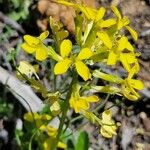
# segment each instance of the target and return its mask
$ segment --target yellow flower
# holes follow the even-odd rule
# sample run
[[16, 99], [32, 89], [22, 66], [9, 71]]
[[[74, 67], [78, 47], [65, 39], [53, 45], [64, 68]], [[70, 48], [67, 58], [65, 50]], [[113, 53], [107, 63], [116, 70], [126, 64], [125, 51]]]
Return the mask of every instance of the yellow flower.
[[135, 70], [134, 68], [135, 72], [133, 73], [138, 73], [139, 69], [140, 69], [138, 61], [136, 57], [136, 56], [137, 55], [132, 52], [128, 53], [121, 53], [119, 59], [121, 62], [123, 66], [127, 71], [128, 72], [130, 72], [133, 68], [134, 66]]
[[129, 18], [127, 16], [123, 17], [122, 16], [117, 8], [118, 7], [112, 6], [111, 7], [111, 8], [114, 13], [117, 17], [118, 18], [117, 25], [117, 29], [119, 30], [123, 27], [124, 27], [128, 30], [135, 41], [138, 39], [138, 35], [136, 31], [132, 28], [129, 26], [128, 26], [130, 22]]
[[39, 78], [37, 74], [36, 75], [36, 71], [34, 67], [35, 66], [33, 66], [27, 62], [25, 61], [20, 61], [20, 64], [18, 68], [17, 67], [18, 71], [19, 71], [23, 74], [24, 74], [30, 78], [32, 78], [30, 77], [34, 74], [37, 78]]
[[57, 134], [57, 129], [51, 126], [52, 125], [49, 125], [45, 126], [47, 125], [42, 125], [39, 129], [42, 131], [47, 133], [49, 137], [51, 137], [56, 138]]
[[102, 135], [103, 136], [107, 138], [111, 138], [112, 136], [118, 134], [116, 133], [117, 127], [113, 120], [112, 119], [112, 112], [109, 110], [105, 110], [102, 114], [102, 119], [100, 123], [101, 126], [100, 131], [100, 132]]
[[[42, 132], [46, 132], [49, 137], [49, 138], [46, 139], [43, 144], [44, 150], [51, 150], [54, 143], [55, 143], [57, 134], [58, 133], [57, 129], [50, 125], [45, 126], [47, 125], [42, 125], [40, 128], [40, 129]], [[67, 147], [66, 144], [63, 143], [59, 141], [57, 147], [63, 149], [65, 149]]]
[[85, 16], [88, 20], [93, 20], [96, 24], [98, 26], [102, 28], [111, 26], [115, 24], [116, 24], [116, 19], [111, 19], [103, 20], [104, 14], [105, 16], [106, 9], [103, 7], [101, 7], [97, 10], [93, 8], [86, 6], [82, 4], [77, 4], [69, 2], [67, 2], [63, 0], [58, 0], [57, 2], [64, 5], [73, 7], [74, 8], [81, 11]]
[[[117, 41], [116, 45], [112, 47], [109, 51], [109, 53], [107, 61], [107, 65], [115, 65], [117, 61], [120, 61], [124, 67], [129, 73], [130, 71], [133, 66], [133, 65], [137, 66], [137, 73], [139, 69], [139, 65], [134, 52], [134, 48], [130, 43], [127, 38], [128, 37], [123, 36]], [[123, 52], [126, 50], [127, 50], [127, 52]]]
[[73, 88], [72, 94], [70, 100], [69, 99], [70, 107], [71, 107], [76, 111], [74, 112], [78, 113], [82, 110], [88, 110], [90, 106], [90, 104], [88, 103], [97, 102], [99, 101], [99, 99], [96, 95], [88, 96], [84, 97], [86, 96], [81, 97], [79, 93], [81, 86], [79, 85], [74, 85]]
[[136, 91], [137, 90], [142, 90], [144, 87], [143, 83], [139, 80], [135, 79], [132, 79], [132, 78], [136, 71], [137, 70], [133, 67], [131, 71], [129, 73], [128, 77], [125, 79], [124, 80], [122, 83], [122, 90], [121, 90], [123, 95], [130, 100], [134, 101], [138, 100], [140, 96]]
[[41, 61], [46, 59], [48, 56], [48, 52], [47, 47], [43, 44], [43, 40], [50, 34], [48, 33], [50, 32], [46, 31], [42, 33], [42, 35], [41, 33], [39, 37], [29, 36], [31, 35], [25, 35], [24, 38], [25, 42], [23, 43], [21, 47], [26, 51], [26, 52], [31, 54], [35, 52], [35, 56], [37, 60]]
[[[55, 139], [50, 137], [46, 139], [43, 144], [43, 149], [46, 150], [51, 150], [54, 143], [55, 143]], [[66, 149], [67, 147], [68, 146], [64, 143], [59, 141], [57, 147], [61, 149]]]
[[81, 6], [81, 4], [77, 4], [69, 2], [67, 2], [63, 0], [58, 0], [57, 2], [64, 5], [69, 6], [71, 6], [75, 8], [76, 9], [78, 9], [88, 18], [86, 19], [93, 20], [96, 22], [103, 18], [104, 15], [106, 10], [105, 9], [104, 7], [100, 7], [99, 10], [93, 9], [95, 8], [88, 7], [82, 4]]
[[51, 116], [46, 114], [42, 114], [42, 115], [35, 112], [35, 113], [28, 112], [28, 114], [27, 112], [24, 116], [24, 119], [29, 122], [34, 122], [35, 121], [37, 127], [41, 127], [39, 126], [43, 125], [43, 122], [51, 120], [52, 117]]
[[93, 102], [97, 102], [98, 101], [98, 97], [94, 95], [93, 96], [81, 97], [75, 97], [71, 96], [70, 101], [69, 99], [70, 105], [73, 109], [74, 107], [74, 109], [76, 113], [81, 112], [79, 111], [83, 109], [84, 110], [88, 110], [89, 108], [89, 103]]
[[85, 81], [91, 78], [91, 74], [88, 67], [87, 67], [83, 61], [83, 60], [88, 59], [93, 55], [92, 49], [91, 51], [89, 48], [85, 48], [81, 49], [81, 50], [77, 56], [70, 56], [70, 55], [72, 48], [72, 44], [70, 40], [63, 40], [60, 46], [60, 54], [62, 58], [62, 60], [57, 63], [54, 68], [54, 72], [56, 75], [65, 73], [69, 68], [71, 65], [75, 65], [75, 67], [78, 73]]

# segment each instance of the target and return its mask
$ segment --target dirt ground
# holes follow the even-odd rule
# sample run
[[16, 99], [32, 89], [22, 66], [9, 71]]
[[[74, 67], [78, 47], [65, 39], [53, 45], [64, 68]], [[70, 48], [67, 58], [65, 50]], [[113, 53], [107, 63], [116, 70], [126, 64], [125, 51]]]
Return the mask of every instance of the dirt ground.
[[[115, 120], [121, 122], [122, 126], [118, 129], [118, 135], [113, 137], [113, 139], [109, 140], [103, 138], [98, 134], [98, 130], [95, 130], [95, 128], [89, 124], [85, 125], [83, 129], [87, 130], [92, 140], [91, 145], [91, 150], [143, 150], [150, 150], [150, 85], [150, 0], [100, 0], [95, 3], [92, 1], [88, 1], [87, 4], [93, 7], [103, 6], [109, 8], [110, 4], [116, 5], [121, 11], [123, 15], [126, 15], [130, 17], [132, 27], [136, 29], [139, 35], [139, 38], [137, 42], [131, 41], [135, 46], [137, 51], [141, 54], [139, 57], [139, 61], [141, 68], [139, 73], [138, 78], [144, 82], [145, 89], [140, 92], [141, 98], [138, 102], [134, 103], [129, 101], [127, 101], [123, 104], [116, 106], [112, 108]], [[72, 9], [68, 9], [64, 7], [57, 6], [56, 4], [50, 5], [51, 1], [45, 4], [37, 1], [33, 1], [33, 2], [29, 8], [31, 13], [30, 17], [26, 20], [20, 23], [13, 21], [8, 19], [5, 11], [4, 11], [0, 5], [0, 42], [0, 61], [0, 65], [8, 71], [15, 75], [14, 68], [10, 62], [6, 59], [6, 54], [11, 51], [13, 46], [18, 52], [16, 61], [18, 62], [27, 56], [27, 55], [20, 51], [20, 47], [18, 45], [22, 42], [22, 38], [24, 34], [31, 34], [36, 35], [43, 30], [48, 29], [47, 17], [52, 16], [57, 20], [63, 21], [65, 27], [73, 33], [73, 21], [74, 13]], [[22, 106], [18, 105], [12, 109], [19, 107], [17, 111], [12, 110], [16, 113], [20, 114], [16, 116], [14, 114], [9, 117], [4, 119], [2, 115], [0, 115], [0, 140], [0, 149], [3, 149], [7, 149], [10, 145], [14, 145], [13, 137], [8, 135], [7, 139], [3, 139], [2, 132], [1, 132], [4, 128], [8, 134], [13, 133], [7, 128], [11, 123], [15, 124], [16, 118], [20, 118], [24, 111]], [[6, 32], [5, 26], [6, 24], [13, 29], [9, 34], [7, 31], [7, 35], [1, 34]], [[4, 85], [0, 85], [0, 97], [4, 96], [3, 93], [5, 90], [3, 86]], [[9, 94], [4, 95], [6, 99], [12, 98]], [[110, 100], [106, 106], [112, 106], [112, 101]], [[6, 125], [7, 126], [3, 125], [3, 119]], [[4, 148], [3, 144], [7, 147]]]

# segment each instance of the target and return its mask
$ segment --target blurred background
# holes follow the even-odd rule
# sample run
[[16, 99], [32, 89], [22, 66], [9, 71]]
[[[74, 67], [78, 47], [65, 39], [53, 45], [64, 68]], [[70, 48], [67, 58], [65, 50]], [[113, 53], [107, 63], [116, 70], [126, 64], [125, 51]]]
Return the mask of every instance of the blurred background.
[[[0, 150], [15, 150], [20, 149], [17, 139], [18, 134], [16, 129], [21, 129], [23, 132], [23, 114], [27, 111], [23, 106], [7, 87], [7, 81], [4, 82], [4, 77], [7, 73], [14, 77], [15, 75], [15, 65], [18, 65], [20, 60], [28, 60], [28, 59], [34, 63], [33, 59], [29, 57], [22, 51], [20, 46], [23, 41], [23, 34], [29, 34], [35, 36], [39, 35], [39, 33], [46, 30], [50, 30], [49, 23], [49, 16], [53, 17], [57, 21], [61, 21], [66, 29], [69, 30], [70, 36], [72, 39], [74, 36], [74, 11], [70, 8], [56, 4], [50, 0], [0, 0]], [[98, 133], [99, 131], [89, 124], [91, 123], [86, 124], [83, 129], [87, 130], [90, 136], [91, 142], [91, 149], [96, 150], [116, 150], [120, 149], [127, 150], [150, 150], [150, 79], [150, 0], [83, 0], [84, 4], [91, 7], [96, 8], [103, 6], [108, 10], [106, 16], [110, 16], [110, 5], [112, 4], [118, 7], [122, 14], [129, 17], [131, 21], [131, 26], [139, 33], [139, 39], [135, 44], [129, 35], [130, 42], [136, 47], [136, 51], [140, 53], [139, 60], [141, 68], [137, 78], [143, 81], [146, 88], [140, 92], [141, 98], [138, 102], [134, 103], [130, 101], [126, 101], [122, 104], [112, 108], [115, 120], [121, 122], [122, 126], [118, 129], [118, 135], [109, 140], [102, 138]], [[41, 67], [40, 78], [45, 86], [48, 86], [48, 79], [45, 77], [46, 71], [42, 65]], [[113, 100], [109, 100], [107, 105], [111, 106], [113, 104]], [[16, 64], [13, 64], [12, 55], [14, 55]], [[51, 34], [48, 41], [51, 41]], [[73, 0], [77, 2], [80, 0]]]

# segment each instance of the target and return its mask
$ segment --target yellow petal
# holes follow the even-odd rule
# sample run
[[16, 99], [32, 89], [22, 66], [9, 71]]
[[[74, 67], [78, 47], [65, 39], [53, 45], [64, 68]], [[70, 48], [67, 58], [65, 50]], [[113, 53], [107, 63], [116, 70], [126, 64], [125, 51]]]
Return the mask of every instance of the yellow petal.
[[27, 43], [29, 45], [33, 47], [35, 47], [39, 44], [40, 44], [41, 41], [39, 41], [41, 40], [36, 37], [30, 36], [31, 35], [26, 35], [25, 34], [24, 39]]
[[36, 120], [40, 119], [40, 115], [37, 113], [33, 113], [29, 112], [24, 115], [24, 119], [30, 122], [33, 122], [33, 118]]
[[112, 138], [113, 135], [110, 133], [106, 131], [108, 130], [106, 130], [102, 127], [101, 126], [100, 132], [102, 135], [103, 136], [107, 138]]
[[64, 143], [60, 142], [58, 142], [58, 147], [62, 149], [66, 149], [67, 147], [68, 146]]
[[99, 100], [99, 99], [96, 95], [92, 95], [94, 96], [82, 97], [83, 98], [88, 102], [98, 102]]
[[132, 94], [128, 88], [126, 88], [122, 90], [123, 95], [128, 99], [133, 101], [137, 101], [139, 97], [140, 97], [138, 93], [136, 95]]
[[109, 27], [115, 24], [116, 24], [116, 19], [108, 19], [106, 20], [105, 20], [99, 23], [99, 26], [102, 28]]
[[126, 16], [121, 19], [123, 24], [123, 26], [127, 26], [130, 22], [129, 18]]
[[138, 35], [136, 31], [132, 28], [130, 26], [126, 26], [126, 27], [135, 41], [137, 41], [138, 37]]
[[112, 114], [111, 110], [105, 110], [102, 114], [102, 118], [103, 122], [108, 123], [107, 121], [111, 120]]
[[81, 109], [85, 110], [89, 109], [89, 104], [86, 100], [81, 97], [80, 97], [77, 102], [77, 105], [79, 109], [79, 112]]
[[39, 37], [40, 40], [42, 41], [48, 37], [49, 33], [49, 31], [44, 31], [46, 32], [41, 33]]
[[128, 60], [130, 59], [130, 55], [124, 54], [120, 54], [120, 61], [121, 61], [124, 68], [129, 72], [130, 72], [131, 68], [130, 64], [131, 64]]
[[36, 73], [35, 69], [32, 65], [25, 61], [20, 61], [20, 65], [19, 65], [18, 69], [21, 73], [27, 75], [30, 79], [33, 74], [37, 76], [38, 77]]
[[138, 90], [142, 90], [144, 87], [143, 81], [142, 83], [140, 80], [132, 79], [130, 79], [130, 83], [132, 87]]
[[34, 52], [35, 52], [35, 48], [32, 47], [26, 43], [23, 43], [21, 46], [21, 48], [25, 51], [30, 54]]
[[100, 20], [104, 17], [106, 10], [104, 7], [100, 7], [100, 8], [97, 13], [95, 20], [96, 22]]
[[128, 41], [127, 37], [123, 36], [122, 36], [118, 42], [118, 50], [121, 51], [125, 49]]
[[75, 4], [73, 3], [62, 0], [58, 0], [54, 2], [56, 2], [67, 6], [75, 6]]
[[43, 45], [39, 47], [36, 49], [36, 59], [40, 61], [45, 60], [47, 58], [48, 54], [47, 48]]
[[118, 55], [115, 53], [114, 52], [112, 49], [109, 53], [108, 60], [107, 61], [107, 65], [115, 65], [118, 59]]
[[106, 125], [102, 125], [101, 129], [102, 129], [101, 133], [104, 137], [111, 138], [112, 136], [117, 134], [116, 131], [117, 127], [116, 126], [113, 122], [109, 122], [112, 123], [107, 125], [106, 123]]
[[134, 49], [130, 42], [128, 41], [127, 37], [123, 36], [122, 36], [118, 42], [118, 50], [121, 51], [125, 49], [125, 48], [131, 51], [134, 51]]
[[44, 121], [48, 120], [51, 120], [52, 117], [50, 115], [44, 114], [42, 115], [41, 116], [41, 120], [46, 120]]
[[76, 69], [78, 73], [85, 81], [91, 78], [91, 75], [88, 67], [81, 61], [76, 61], [75, 63]]
[[60, 46], [60, 53], [62, 57], [67, 57], [71, 51], [72, 49], [72, 45], [71, 41], [67, 39], [68, 40], [63, 40]]
[[134, 48], [128, 40], [126, 47], [127, 49], [133, 52], [134, 50]]
[[118, 20], [117, 28], [118, 30], [122, 29], [124, 25], [122, 19], [120, 20]]
[[[82, 6], [78, 5], [79, 10], [88, 18], [86, 19], [91, 19], [91, 17], [87, 11], [86, 7], [84, 6]], [[94, 16], [95, 16], [95, 15], [94, 14]]]
[[94, 20], [95, 19], [97, 11], [95, 9], [82, 5], [78, 5], [78, 9], [87, 17], [87, 19], [91, 20], [89, 19]]
[[66, 72], [70, 66], [72, 62], [70, 59], [65, 59], [61, 61], [60, 61], [55, 65], [54, 69], [54, 73], [57, 74], [62, 74]]
[[71, 97], [70, 101], [69, 99], [70, 107], [72, 107], [76, 113], [80, 112], [80, 110], [83, 110], [81, 109], [86, 110], [90, 107], [89, 106], [88, 102], [86, 102], [86, 100], [82, 98]]
[[97, 34], [100, 39], [104, 44], [104, 45], [110, 49], [112, 48], [112, 42], [110, 38], [106, 32], [98, 32]]
[[138, 72], [139, 70], [139, 66], [138, 62], [134, 53], [121, 53], [120, 56], [120, 61], [121, 61], [124, 68], [129, 72], [131, 72], [131, 68], [134, 72], [134, 74]]
[[97, 17], [96, 16], [97, 11], [94, 9], [89, 7], [85, 7], [88, 17], [90, 17], [91, 20], [93, 20]]
[[87, 48], [83, 48], [83, 50], [82, 48], [77, 57], [79, 60], [88, 59], [93, 55], [93, 53], [91, 49]]
[[117, 7], [116, 7], [112, 5], [111, 8], [115, 15], [120, 19], [122, 18], [122, 17]]

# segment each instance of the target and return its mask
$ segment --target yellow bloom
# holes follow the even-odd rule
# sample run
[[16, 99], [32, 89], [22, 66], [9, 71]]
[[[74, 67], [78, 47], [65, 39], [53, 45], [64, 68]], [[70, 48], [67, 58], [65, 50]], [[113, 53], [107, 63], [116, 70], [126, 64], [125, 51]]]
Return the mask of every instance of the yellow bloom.
[[23, 74], [24, 74], [30, 78], [32, 78], [30, 77], [34, 74], [37, 78], [39, 78], [37, 74], [36, 75], [36, 70], [35, 69], [32, 65], [25, 61], [20, 61], [20, 64], [18, 68], [17, 67], [18, 71], [19, 71]]
[[[55, 139], [50, 137], [46, 139], [43, 144], [43, 149], [46, 150], [51, 150], [54, 143], [55, 143]], [[57, 147], [61, 149], [66, 149], [67, 147], [68, 146], [64, 143], [59, 141]]]
[[[115, 65], [117, 61], [120, 61], [126, 70], [129, 72], [133, 66], [133, 65], [137, 66], [137, 73], [139, 69], [139, 65], [138, 62], [136, 58], [136, 55], [134, 53], [134, 48], [130, 43], [127, 38], [128, 37], [123, 36], [117, 41], [116, 46], [112, 47], [109, 51], [109, 53], [107, 61], [107, 65]], [[129, 52], [124, 52], [124, 50], [126, 50]]]
[[70, 100], [69, 99], [70, 107], [72, 107], [75, 111], [76, 113], [80, 112], [82, 110], [88, 110], [90, 106], [90, 104], [88, 103], [97, 102], [99, 101], [99, 99], [96, 95], [88, 96], [84, 97], [86, 96], [81, 97], [79, 93], [80, 89], [80, 85], [75, 85], [73, 88], [73, 90]]
[[41, 61], [46, 59], [48, 56], [48, 52], [47, 47], [43, 44], [43, 40], [50, 34], [48, 33], [50, 32], [46, 31], [44, 32], [38, 37], [31, 36], [29, 35], [25, 35], [24, 38], [25, 42], [23, 43], [21, 47], [26, 51], [26, 52], [31, 54], [35, 52], [35, 56], [37, 60]]
[[74, 8], [81, 11], [85, 16], [88, 20], [93, 20], [96, 24], [98, 26], [102, 28], [107, 27], [109, 27], [115, 24], [116, 24], [116, 19], [111, 19], [103, 20], [104, 14], [105, 16], [106, 9], [103, 7], [101, 7], [97, 10], [90, 7], [86, 6], [82, 4], [77, 4], [69, 2], [67, 2], [63, 0], [58, 0], [57, 2], [64, 5], [73, 7]]
[[100, 131], [100, 132], [102, 135], [103, 136], [107, 138], [111, 138], [112, 136], [118, 134], [116, 133], [117, 127], [113, 120], [112, 119], [112, 112], [109, 110], [105, 110], [102, 114], [102, 119], [100, 123], [101, 126]]
[[83, 109], [84, 110], [88, 110], [90, 105], [88, 104], [92, 102], [97, 102], [98, 101], [98, 97], [94, 95], [93, 96], [81, 97], [75, 97], [71, 96], [70, 101], [69, 99], [70, 105], [73, 109], [74, 107], [74, 109], [76, 113], [81, 112], [79, 111]]
[[43, 122], [51, 120], [52, 117], [50, 115], [44, 114], [41, 115], [35, 112], [35, 113], [28, 112], [28, 114], [27, 112], [24, 116], [24, 119], [29, 122], [34, 122], [35, 121], [37, 127], [41, 127], [39, 126], [43, 125]]
[[93, 20], [96, 22], [103, 18], [104, 14], [105, 16], [105, 11], [106, 11], [104, 7], [100, 7], [99, 10], [93, 9], [95, 8], [88, 7], [82, 4], [81, 6], [81, 4], [77, 4], [69, 2], [67, 2], [63, 0], [58, 0], [57, 2], [64, 5], [69, 6], [71, 6], [75, 8], [76, 9], [78, 9], [88, 18], [86, 19]]
[[57, 134], [57, 129], [51, 126], [52, 125], [49, 125], [45, 126], [47, 125], [42, 125], [39, 129], [42, 131], [47, 133], [49, 137], [51, 137], [56, 138]]
[[118, 9], [116, 8], [118, 7], [112, 6], [111, 7], [111, 8], [114, 13], [117, 17], [118, 18], [117, 25], [117, 29], [119, 30], [123, 27], [124, 27], [128, 30], [135, 41], [138, 39], [138, 35], [136, 31], [132, 28], [129, 26], [128, 26], [130, 22], [129, 18], [127, 16], [123, 17], [122, 16]]
[[110, 49], [112, 48], [112, 41], [106, 32], [98, 32], [97, 34], [100, 39], [104, 44], [104, 45]]
[[51, 107], [50, 105], [50, 110], [53, 115], [55, 116], [59, 114], [61, 110], [61, 109], [60, 105], [58, 101], [55, 101], [52, 105]]
[[[45, 126], [47, 125], [42, 125], [40, 128], [40, 129], [42, 132], [46, 132], [49, 137], [49, 138], [46, 139], [43, 144], [44, 150], [51, 150], [54, 143], [55, 143], [57, 134], [58, 133], [57, 129], [51, 126], [52, 125], [49, 125]], [[63, 143], [59, 141], [57, 147], [63, 149], [65, 149], [67, 147], [66, 144]]]
[[139, 69], [140, 69], [138, 61], [135, 54], [132, 52], [128, 53], [121, 53], [119, 59], [121, 62], [124, 68], [129, 72], [133, 69], [133, 66], [135, 68], [135, 72], [133, 73], [138, 73]]
[[71, 65], [75, 65], [75, 67], [78, 73], [85, 81], [91, 78], [91, 75], [89, 69], [85, 64], [83, 61], [83, 60], [88, 59], [93, 55], [93, 53], [89, 48], [85, 48], [81, 49], [81, 50], [77, 56], [70, 56], [70, 55], [72, 48], [72, 44], [70, 40], [63, 40], [60, 46], [60, 54], [62, 58], [62, 60], [57, 63], [54, 68], [54, 73], [57, 74], [62, 74], [66, 72], [69, 68]]
[[128, 77], [122, 82], [122, 90], [121, 90], [123, 95], [130, 100], [134, 101], [138, 100], [140, 96], [136, 91], [137, 90], [142, 90], [144, 87], [143, 83], [139, 80], [135, 79], [132, 79], [132, 78], [136, 71], [136, 70], [133, 66], [133, 68], [129, 73]]

